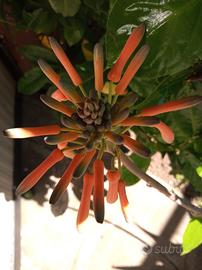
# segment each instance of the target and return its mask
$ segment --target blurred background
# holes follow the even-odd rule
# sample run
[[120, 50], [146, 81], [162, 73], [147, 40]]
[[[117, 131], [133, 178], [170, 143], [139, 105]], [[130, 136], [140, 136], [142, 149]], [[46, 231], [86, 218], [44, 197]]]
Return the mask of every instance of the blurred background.
[[[43, 93], [51, 94], [55, 89], [37, 66], [37, 60], [42, 57], [63, 77], [68, 81], [66, 74], [50, 49], [48, 37], [53, 35], [61, 44], [83, 79], [85, 88], [90, 90], [93, 86], [93, 47], [98, 40], [105, 47], [105, 66], [107, 71], [118, 56], [132, 28], [144, 22], [147, 30], [143, 43], [149, 44], [151, 48], [149, 56], [130, 85], [130, 89], [138, 93], [140, 99], [133, 109], [135, 111], [149, 105], [165, 102], [182, 96], [202, 94], [202, 8], [200, 0], [161, 1], [103, 0], [0, 0], [0, 126], [2, 130], [16, 126], [34, 126], [55, 123], [59, 115], [48, 110], [38, 97]], [[13, 141], [6, 138], [0, 133], [0, 270], [51, 270], [132, 269], [148, 270], [153, 269], [199, 269], [202, 262], [200, 246], [187, 255], [181, 256], [184, 231], [191, 217], [186, 211], [126, 171], [122, 176], [128, 185], [127, 190], [130, 206], [130, 223], [126, 223], [121, 213], [119, 202], [112, 205], [106, 205], [106, 215], [104, 225], [95, 223], [92, 209], [82, 232], [76, 230], [76, 218], [82, 191], [82, 179], [71, 183], [66, 193], [54, 207], [49, 205], [48, 200], [53, 189], [68, 163], [68, 159], [52, 168], [34, 188], [19, 198], [15, 198], [14, 191], [20, 181], [50, 153], [51, 147], [43, 143], [43, 137], [20, 141]], [[133, 129], [136, 134], [152, 151], [152, 159], [145, 160], [135, 157], [134, 161], [156, 179], [177, 189], [198, 206], [202, 205], [201, 197], [202, 187], [202, 126], [201, 117], [202, 107], [170, 114], [162, 117], [175, 131], [175, 142], [171, 145], [166, 145], [155, 130], [148, 128]], [[195, 247], [201, 243], [202, 239], [198, 236]], [[202, 235], [201, 226], [197, 234]]]

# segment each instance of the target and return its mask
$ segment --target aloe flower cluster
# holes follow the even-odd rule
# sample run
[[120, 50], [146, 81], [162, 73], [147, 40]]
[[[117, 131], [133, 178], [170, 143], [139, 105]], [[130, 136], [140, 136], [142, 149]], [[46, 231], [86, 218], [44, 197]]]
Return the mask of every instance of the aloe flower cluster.
[[135, 92], [128, 92], [127, 88], [136, 73], [141, 66], [149, 52], [149, 45], [144, 45], [136, 52], [131, 61], [129, 60], [144, 36], [145, 28], [143, 24], [133, 29], [118, 58], [107, 75], [108, 82], [104, 82], [104, 64], [103, 49], [100, 43], [95, 45], [93, 54], [94, 74], [94, 89], [85, 90], [81, 78], [58, 42], [53, 38], [49, 39], [52, 50], [65, 69], [72, 81], [72, 87], [68, 84], [44, 61], [40, 59], [38, 62], [41, 70], [58, 89], [50, 96], [42, 95], [41, 100], [50, 108], [61, 113], [61, 122], [54, 125], [36, 127], [14, 128], [5, 130], [4, 134], [10, 138], [28, 138], [38, 136], [45, 136], [44, 142], [55, 147], [48, 157], [41, 163], [21, 182], [16, 191], [18, 195], [26, 192], [34, 186], [40, 179], [53, 165], [67, 157], [71, 160], [63, 175], [55, 187], [50, 198], [50, 203], [55, 204], [65, 191], [72, 179], [83, 177], [83, 191], [77, 219], [77, 226], [81, 225], [88, 218], [91, 196], [93, 194], [93, 207], [96, 221], [102, 223], [104, 219], [104, 168], [103, 155], [107, 152], [111, 154], [111, 169], [107, 171], [108, 189], [106, 199], [108, 203], [114, 203], [119, 198], [123, 213], [127, 221], [127, 214], [128, 200], [126, 194], [125, 182], [121, 178], [121, 165], [126, 166], [130, 171], [130, 165], [123, 151], [123, 146], [143, 158], [149, 157], [150, 151], [141, 143], [130, 137], [129, 129], [134, 126], [148, 126], [158, 129], [165, 143], [172, 143], [174, 139], [174, 134], [171, 128], [155, 116], [163, 113], [188, 108], [198, 104], [202, 101], [202, 97], [198, 96], [185, 97], [175, 101], [170, 101], [166, 103], [149, 107], [142, 110], [135, 115], [130, 115], [130, 109], [139, 98]]

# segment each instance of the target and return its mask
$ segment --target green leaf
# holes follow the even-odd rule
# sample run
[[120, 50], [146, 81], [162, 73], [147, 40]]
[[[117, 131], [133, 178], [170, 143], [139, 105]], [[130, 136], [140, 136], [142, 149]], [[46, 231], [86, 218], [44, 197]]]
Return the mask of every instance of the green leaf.
[[26, 45], [20, 48], [20, 50], [21, 54], [25, 56], [28, 59], [36, 63], [39, 58], [42, 58], [50, 63], [50, 62], [56, 64], [54, 63], [58, 63], [57, 59], [52, 51], [46, 48], [40, 46], [34, 45]]
[[84, 34], [84, 28], [83, 24], [82, 24], [78, 21], [72, 19], [70, 22], [65, 25], [64, 26], [64, 37], [67, 42], [69, 46], [71, 46], [79, 42], [82, 38]]
[[[141, 78], [139, 81], [139, 77], [136, 81], [134, 79], [130, 86], [137, 91], [140, 96], [145, 96], [145, 99], [141, 102], [134, 105], [134, 109], [140, 109], [144, 108], [148, 106], [154, 105], [158, 103], [164, 103], [171, 100], [171, 99], [175, 100], [178, 93], [179, 93], [184, 86], [190, 89], [190, 87], [185, 85], [185, 81], [188, 76], [189, 73], [190, 75], [190, 69], [187, 69], [173, 75], [162, 78], [159, 82], [155, 82], [151, 83], [151, 87], [148, 88], [146, 84], [150, 82], [145, 81], [145, 88], [143, 84], [142, 86]], [[150, 80], [151, 82], [151, 77]], [[152, 87], [152, 92], [151, 90]]]
[[73, 16], [78, 12], [80, 5], [80, 0], [49, 0], [49, 2], [52, 8], [56, 13], [60, 13], [61, 14], [65, 17], [69, 16]]
[[202, 178], [197, 174], [196, 169], [200, 164], [201, 163], [197, 156], [198, 155], [195, 155], [189, 151], [182, 151], [179, 158], [180, 165], [181, 169], [180, 173], [182, 173], [185, 177], [194, 187], [196, 191], [202, 192]]
[[198, 219], [191, 219], [186, 228], [183, 237], [183, 242], [182, 246], [183, 250], [182, 255], [184, 255], [190, 252], [197, 247], [202, 244], [202, 219]]
[[49, 81], [44, 75], [40, 69], [41, 68], [35, 67], [34, 68], [24, 74], [24, 76], [20, 78], [20, 79], [18, 82], [18, 91], [21, 93], [29, 95], [36, 93], [38, 91], [48, 83]]
[[103, 10], [103, 6], [109, 1], [103, 0], [84, 0], [84, 4], [95, 11], [97, 13], [101, 13]]
[[[123, 166], [121, 169], [121, 178], [125, 181], [127, 185], [132, 185], [138, 182], [140, 179], [134, 175], [127, 169]], [[149, 165], [151, 160], [148, 158], [145, 159], [138, 156], [134, 154], [133, 153], [130, 157], [130, 158], [138, 167], [144, 171], [146, 171]]]
[[49, 13], [48, 11], [44, 11], [42, 8], [38, 8], [40, 9], [37, 9], [32, 12], [28, 12], [24, 10], [23, 11], [23, 18], [24, 24], [25, 24], [27, 29], [30, 29], [34, 31], [38, 34], [42, 33], [47, 34], [51, 34], [55, 29], [57, 25], [57, 21], [55, 15], [54, 17], [54, 13]]
[[127, 0], [122, 1], [116, 1], [109, 15], [107, 29], [106, 44], [108, 64], [111, 65], [118, 56], [133, 26], [136, 26], [143, 22], [145, 22], [147, 28], [146, 43], [149, 44], [151, 49], [148, 57], [141, 68], [138, 72], [135, 78], [141, 80], [143, 85], [148, 87], [148, 90], [152, 91], [151, 86], [155, 82], [161, 77], [176, 74], [188, 68], [202, 58], [202, 37], [201, 33], [202, 17], [202, 6], [200, 1], [196, 0], [192, 0], [188, 1], [184, 0], [162, 1], [157, 0], [149, 1], [139, 0], [141, 1]]
[[202, 166], [198, 166], [196, 169], [197, 174], [202, 178]]

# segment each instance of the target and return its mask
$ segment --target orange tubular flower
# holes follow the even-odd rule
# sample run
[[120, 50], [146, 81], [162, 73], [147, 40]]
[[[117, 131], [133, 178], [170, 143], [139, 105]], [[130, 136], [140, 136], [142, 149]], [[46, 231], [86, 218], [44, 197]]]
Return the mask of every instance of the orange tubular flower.
[[153, 126], [159, 130], [164, 141], [170, 144], [174, 141], [174, 134], [171, 128], [161, 121], [160, 122], [160, 123]]
[[74, 178], [78, 178], [82, 177], [84, 173], [85, 173], [88, 168], [90, 163], [95, 155], [96, 151], [95, 149], [92, 150], [87, 152], [85, 156], [85, 160], [84, 158], [76, 169], [73, 176]]
[[174, 101], [170, 101], [163, 104], [152, 106], [142, 110], [138, 115], [141, 116], [152, 116], [161, 114], [167, 112], [176, 111], [186, 109], [192, 107], [201, 103], [202, 99], [202, 97], [200, 96], [188, 96], [190, 97], [185, 97], [181, 99]]
[[104, 85], [103, 80], [103, 68], [104, 64], [103, 53], [103, 49], [102, 47], [99, 43], [95, 45], [94, 50], [94, 66], [95, 84], [95, 88], [97, 91], [101, 91], [102, 90]]
[[[132, 127], [145, 126], [158, 129], [164, 141], [171, 144], [174, 140], [173, 130], [154, 115], [188, 108], [197, 105], [202, 101], [202, 97], [198, 96], [185, 97], [176, 101], [172, 101], [142, 109], [139, 114], [131, 114], [131, 109], [138, 98], [137, 94], [133, 92], [127, 93], [127, 88], [133, 77], [144, 61], [149, 51], [149, 47], [144, 45], [132, 56], [143, 37], [145, 29], [143, 24], [133, 30], [116, 62], [108, 74], [108, 81], [104, 84], [103, 77], [104, 63], [103, 50], [100, 44], [96, 44], [94, 50], [94, 71], [95, 75], [94, 88], [89, 91], [85, 91], [81, 78], [61, 47], [54, 38], [50, 38], [50, 44], [55, 54], [68, 73], [74, 85], [70, 86], [43, 60], [39, 60], [39, 66], [47, 77], [56, 85], [57, 89], [51, 96], [42, 95], [41, 99], [48, 107], [61, 113], [59, 125], [52, 125], [37, 127], [15, 128], [5, 130], [4, 135], [10, 138], [26, 138], [45, 135], [44, 142], [54, 148], [48, 157], [21, 182], [17, 189], [17, 194], [21, 194], [33, 187], [46, 172], [50, 168], [65, 157], [72, 160], [54, 189], [50, 199], [51, 204], [55, 204], [65, 191], [72, 179], [77, 179], [84, 176], [81, 203], [78, 211], [77, 224], [78, 228], [87, 218], [89, 211], [91, 194], [93, 193], [93, 202], [95, 218], [101, 224], [104, 220], [104, 166], [103, 157], [106, 152], [111, 153], [111, 166], [106, 176], [109, 182], [109, 188], [107, 194], [107, 203], [114, 203], [119, 198], [123, 214], [127, 221], [128, 200], [126, 194], [126, 186], [121, 175], [123, 165], [139, 178], [148, 180], [149, 176], [142, 172], [121, 150], [123, 146], [144, 158], [149, 157], [151, 151], [137, 140], [132, 139], [128, 130]], [[134, 58], [129, 62], [124, 75], [122, 73], [130, 57]], [[156, 186], [161, 185], [156, 181], [154, 181]]]
[[44, 60], [40, 59], [38, 61], [39, 68], [40, 67], [43, 72], [48, 78], [61, 92], [67, 99], [71, 99], [70, 98], [67, 92], [61, 87], [60, 83], [61, 77], [47, 64]]
[[61, 133], [57, 135], [45, 137], [44, 140], [47, 144], [52, 145], [56, 145], [60, 143], [66, 142], [70, 142], [76, 140], [78, 137], [79, 139], [79, 134], [75, 132], [65, 132]]
[[140, 155], [142, 157], [146, 157], [146, 158], [150, 156], [150, 150], [143, 145], [139, 142], [131, 138], [129, 137], [131, 136], [124, 135], [123, 138], [123, 144], [128, 148], [138, 155]]
[[119, 183], [118, 190], [120, 201], [122, 211], [125, 218], [126, 222], [128, 222], [128, 208], [129, 204], [126, 193], [125, 185], [124, 181], [120, 180]]
[[56, 100], [51, 97], [45, 95], [41, 95], [40, 97], [43, 103], [44, 103], [49, 107], [68, 116], [71, 116], [74, 112], [74, 110], [66, 105], [67, 104], [63, 104], [63, 103]]
[[142, 117], [132, 116], [130, 117], [129, 117], [123, 121], [121, 123], [122, 126], [153, 126], [159, 123], [161, 121], [158, 118], [154, 117]]
[[23, 181], [21, 182], [16, 191], [16, 194], [19, 195], [26, 192], [33, 187], [48, 170], [54, 165], [58, 162], [62, 160], [64, 157], [63, 153], [58, 149], [54, 149], [51, 154], [37, 167], [29, 174], [25, 177]]
[[113, 172], [112, 170], [107, 172], [107, 178], [109, 182], [109, 186], [107, 194], [107, 201], [108, 203], [112, 203], [116, 202], [116, 201], [118, 198], [118, 189], [119, 181], [121, 176], [119, 171], [118, 170], [114, 171]]
[[123, 49], [122, 50], [120, 55], [116, 62], [108, 74], [108, 80], [112, 81], [113, 82], [117, 82], [120, 80], [121, 76], [121, 74], [126, 63], [129, 59], [131, 55], [137, 47], [139, 44], [143, 36], [145, 31], [145, 27], [144, 24], [141, 24], [141, 25], [134, 29], [128, 39]]
[[51, 196], [49, 201], [51, 204], [55, 204], [59, 199], [61, 196], [65, 191], [71, 180], [72, 180], [73, 174], [75, 170], [84, 157], [86, 155], [82, 154], [77, 154], [72, 160], [70, 164], [66, 170], [58, 183], [55, 188]]
[[94, 175], [89, 173], [87, 173], [84, 175], [83, 184], [83, 190], [80, 205], [78, 212], [77, 219], [77, 227], [79, 228], [86, 219], [88, 218], [90, 206], [90, 198], [93, 190], [94, 182]]
[[52, 98], [58, 101], [62, 101], [71, 100], [65, 96], [65, 95], [58, 89], [54, 91], [51, 95]]
[[144, 61], [147, 56], [149, 52], [149, 47], [148, 45], [144, 45], [137, 53], [127, 68], [123, 76], [116, 87], [116, 93], [120, 95], [126, 94], [125, 93], [125, 91], [128, 86], [130, 82], [133, 78], [136, 73]]
[[18, 128], [14, 128], [8, 129], [4, 131], [4, 135], [10, 138], [14, 139], [14, 138], [18, 139], [34, 137], [41, 136], [58, 134], [60, 131], [61, 130], [59, 126], [57, 125], [48, 125], [50, 126], [32, 127]]
[[44, 60], [40, 59], [38, 61], [39, 68], [40, 67], [43, 72], [48, 78], [51, 82], [57, 86], [59, 86], [60, 76], [47, 64]]
[[103, 223], [104, 217], [104, 164], [102, 160], [96, 160], [93, 167], [94, 169], [94, 187], [93, 200], [95, 217], [97, 222], [99, 223]]
[[73, 66], [62, 48], [58, 42], [53, 38], [49, 38], [50, 43], [51, 47], [53, 50], [56, 56], [64, 67], [67, 72], [69, 75], [74, 84], [75, 85], [77, 86], [82, 84], [82, 80], [81, 78], [74, 67]]

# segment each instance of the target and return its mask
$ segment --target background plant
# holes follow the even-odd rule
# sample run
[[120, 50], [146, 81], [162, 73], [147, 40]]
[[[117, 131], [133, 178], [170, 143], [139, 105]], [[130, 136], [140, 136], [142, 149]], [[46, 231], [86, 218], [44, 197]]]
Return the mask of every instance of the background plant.
[[[200, 0], [148, 1], [120, 0], [114, 1], [100, 0], [67, 1], [44, 0], [12, 1], [6, 0], [1, 2], [1, 21], [6, 24], [8, 18], [5, 14], [5, 10], [9, 7], [18, 30], [32, 30], [38, 35], [54, 35], [64, 46], [67, 53], [76, 65], [83, 78], [88, 78], [85, 84], [89, 86], [92, 80], [92, 47], [99, 40], [103, 41], [107, 53], [106, 66], [110, 67], [118, 55], [132, 27], [144, 22], [147, 28], [146, 43], [150, 45], [151, 51], [146, 61], [135, 77], [130, 86], [131, 90], [138, 93], [140, 102], [132, 108], [134, 111], [150, 105], [164, 102], [188, 95], [202, 95], [202, 32], [201, 28], [202, 22], [202, 8]], [[173, 145], [165, 145], [157, 132], [149, 128], [142, 128], [140, 132], [134, 128], [139, 140], [143, 140], [153, 152], [159, 151], [163, 154], [168, 153], [172, 163], [173, 173], [185, 181], [189, 181], [198, 192], [202, 193], [202, 181], [201, 177], [202, 159], [202, 123], [201, 119], [202, 107], [199, 107], [161, 116], [162, 119], [172, 127], [176, 136]], [[29, 71], [19, 80], [18, 88], [21, 93], [32, 94], [42, 89], [48, 89], [50, 84], [36, 65], [37, 59], [41, 57], [46, 60], [62, 75], [64, 74], [50, 50], [47, 42], [45, 38], [40, 46], [32, 45], [22, 47], [22, 52], [33, 64], [33, 68]], [[192, 238], [194, 232], [201, 229], [201, 220], [197, 219], [190, 222], [185, 233], [184, 242], [184, 253], [188, 252], [201, 243], [201, 233], [195, 234], [196, 238]], [[135, 184], [138, 180], [125, 169], [122, 170], [123, 178], [130, 184]], [[145, 170], [149, 164], [149, 160], [146, 161], [133, 156], [134, 161]]]

